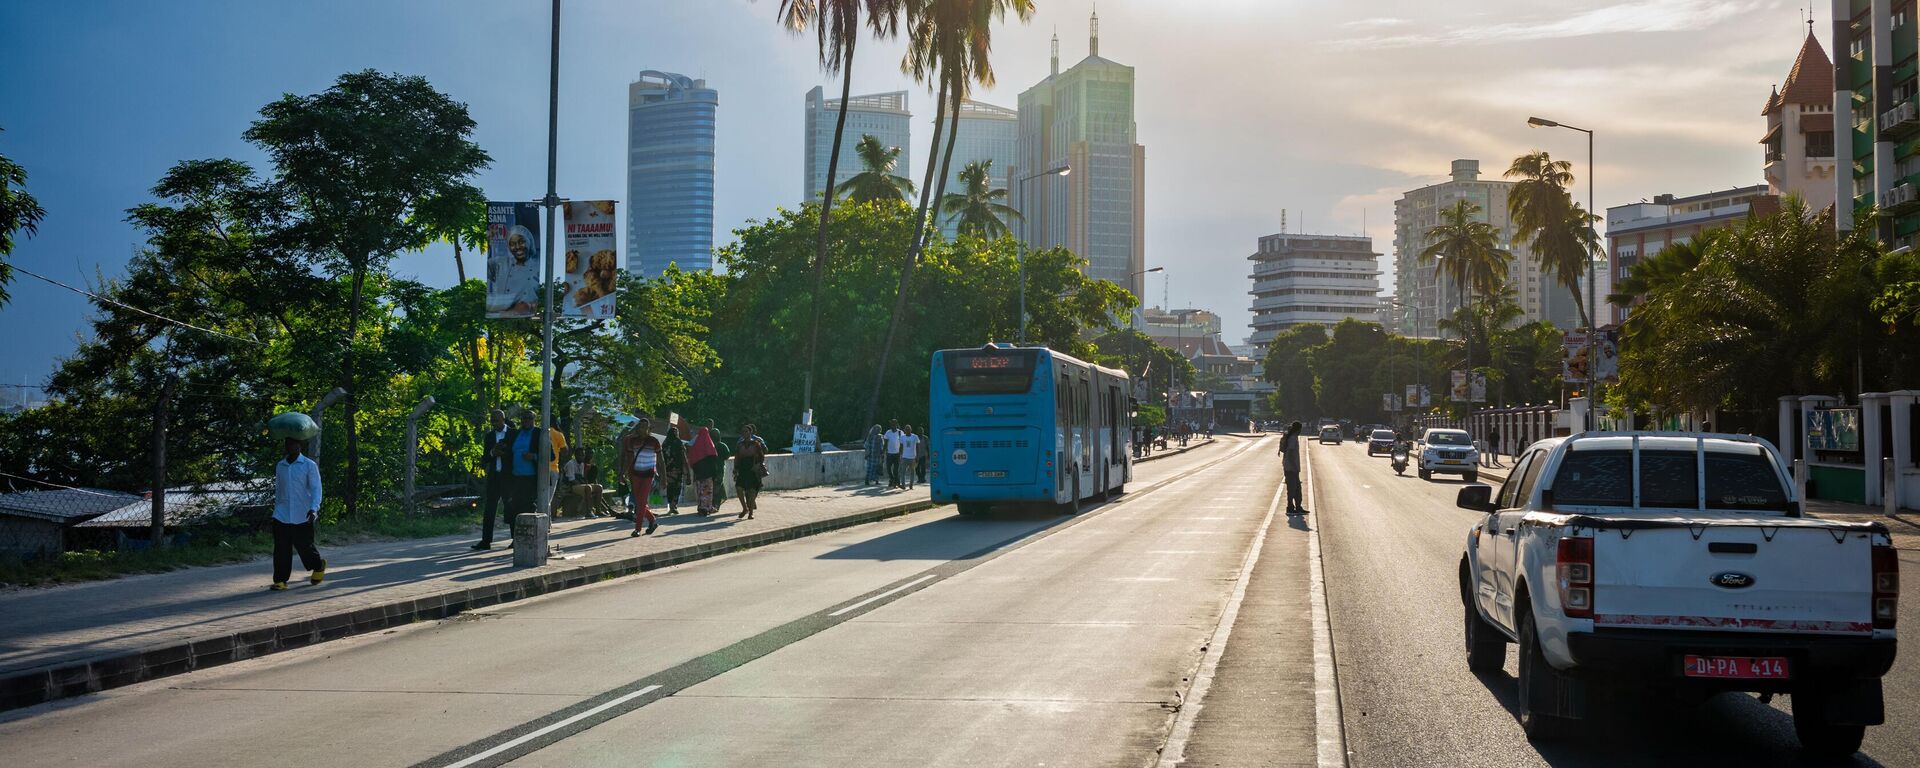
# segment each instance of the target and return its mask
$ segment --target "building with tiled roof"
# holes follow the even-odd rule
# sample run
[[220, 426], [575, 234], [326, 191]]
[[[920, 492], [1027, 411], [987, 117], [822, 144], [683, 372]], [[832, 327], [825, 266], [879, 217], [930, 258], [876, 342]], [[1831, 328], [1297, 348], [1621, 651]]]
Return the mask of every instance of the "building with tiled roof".
[[1833, 93], [1833, 67], [1816, 37], [1809, 31], [1784, 83], [1770, 94], [1763, 109], [1768, 126], [1760, 142], [1763, 146], [1763, 167], [1769, 193], [1777, 196], [1798, 195], [1815, 211], [1833, 206], [1837, 193]]

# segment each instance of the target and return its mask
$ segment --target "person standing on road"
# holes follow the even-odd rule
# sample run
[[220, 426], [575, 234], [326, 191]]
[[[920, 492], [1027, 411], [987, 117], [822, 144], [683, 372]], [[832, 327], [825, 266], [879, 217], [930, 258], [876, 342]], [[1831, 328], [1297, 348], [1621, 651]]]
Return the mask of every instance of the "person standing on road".
[[697, 430], [687, 455], [692, 473], [696, 495], [697, 513], [703, 516], [712, 515], [716, 510], [714, 499], [714, 486], [724, 465], [724, 461], [720, 459], [709, 427], [702, 427]]
[[764, 441], [756, 435], [756, 426], [748, 423], [741, 426], [738, 447], [734, 457], [734, 472], [736, 489], [739, 493], [743, 509], [738, 518], [752, 519], [757, 509], [757, 498], [768, 470], [766, 463], [768, 449]]
[[902, 487], [908, 489], [913, 488], [916, 480], [915, 467], [918, 462], [920, 440], [910, 424], [904, 426], [900, 433], [898, 457], [899, 473], [902, 479]]
[[683, 421], [680, 425], [670, 423], [666, 430], [660, 457], [661, 462], [658, 477], [656, 482], [662, 486], [668, 506], [667, 516], [677, 515], [677, 508], [681, 494], [691, 474], [687, 459], [687, 445], [679, 434], [679, 428], [685, 426]]
[[285, 460], [276, 463], [275, 504], [271, 525], [273, 540], [273, 574], [270, 589], [276, 591], [285, 590], [291, 573], [293, 552], [298, 551], [303, 567], [310, 571], [309, 582], [315, 585], [322, 583], [327, 566], [314, 544], [315, 527], [322, 498], [322, 486], [318, 465], [304, 454], [305, 440], [290, 438], [285, 441]]
[[626, 467], [633, 500], [634, 516], [634, 529], [630, 534], [630, 538], [653, 533], [658, 524], [647, 503], [658, 471], [662, 445], [650, 432], [650, 420], [643, 418], [637, 420], [623, 447], [623, 454], [631, 458]]
[[1287, 428], [1280, 442], [1279, 452], [1283, 459], [1283, 467], [1287, 496], [1287, 516], [1304, 515], [1309, 512], [1303, 508], [1301, 477], [1300, 478], [1301, 464], [1300, 454], [1302, 449], [1299, 437], [1302, 423], [1294, 421]]
[[870, 427], [863, 441], [866, 469], [862, 485], [869, 486], [877, 484], [884, 465], [884, 446], [883, 429], [880, 425], [876, 424]]
[[482, 535], [479, 542], [471, 547], [475, 550], [491, 549], [494, 531], [496, 510], [503, 512], [511, 540], [512, 519], [508, 504], [511, 486], [510, 457], [505, 453], [507, 438], [511, 433], [508, 429], [505, 412], [497, 408], [490, 411], [490, 425], [483, 437], [482, 465], [484, 478], [481, 513], [483, 526]]
[[902, 448], [902, 435], [898, 420], [891, 420], [887, 431], [883, 436], [886, 453], [886, 465], [890, 489], [904, 488], [900, 473], [900, 455]]

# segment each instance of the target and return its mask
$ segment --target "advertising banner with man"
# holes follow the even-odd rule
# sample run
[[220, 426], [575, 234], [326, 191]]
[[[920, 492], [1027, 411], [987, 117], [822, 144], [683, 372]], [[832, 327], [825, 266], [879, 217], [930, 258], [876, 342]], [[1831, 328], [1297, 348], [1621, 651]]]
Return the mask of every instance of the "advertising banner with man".
[[1471, 373], [1469, 384], [1470, 398], [1472, 402], [1487, 402], [1487, 378], [1484, 371], [1475, 371]]
[[564, 226], [565, 240], [564, 261], [557, 277], [560, 282], [559, 314], [566, 317], [609, 318], [615, 316], [616, 280], [618, 269], [615, 202], [608, 200], [567, 202], [564, 207]]
[[488, 233], [486, 314], [487, 318], [533, 318], [538, 316], [542, 273], [539, 206], [533, 203], [489, 202], [487, 206], [487, 229]]
[[1587, 344], [1588, 338], [1587, 332], [1579, 330], [1566, 332], [1564, 338], [1562, 371], [1564, 382], [1582, 384], [1587, 381], [1589, 374], [1589, 353], [1598, 356], [1593, 372], [1601, 382], [1618, 382], [1618, 352], [1615, 332], [1602, 329], [1590, 350]]

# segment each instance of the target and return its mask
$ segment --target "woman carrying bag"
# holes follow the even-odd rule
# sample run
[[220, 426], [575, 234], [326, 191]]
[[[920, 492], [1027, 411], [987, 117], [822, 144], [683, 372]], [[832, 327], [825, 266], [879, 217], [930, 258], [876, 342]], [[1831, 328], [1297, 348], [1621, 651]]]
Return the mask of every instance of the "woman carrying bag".
[[740, 495], [743, 509], [738, 518], [752, 519], [757, 508], [757, 496], [763, 484], [763, 479], [768, 473], [766, 458], [768, 450], [764, 441], [755, 434], [755, 425], [749, 423], [741, 426], [737, 449], [734, 458], [736, 489]]
[[650, 433], [650, 421], [642, 417], [634, 425], [623, 446], [623, 454], [631, 457], [626, 469], [631, 486], [635, 515], [634, 519], [635, 527], [629, 537], [653, 533], [657, 528], [657, 520], [648, 507], [648, 498], [657, 475], [662, 444]]
[[688, 448], [687, 459], [691, 468], [696, 494], [698, 513], [704, 516], [713, 514], [716, 510], [714, 503], [714, 484], [720, 481], [725, 461], [719, 456], [710, 429], [702, 426], [696, 431], [692, 445]]

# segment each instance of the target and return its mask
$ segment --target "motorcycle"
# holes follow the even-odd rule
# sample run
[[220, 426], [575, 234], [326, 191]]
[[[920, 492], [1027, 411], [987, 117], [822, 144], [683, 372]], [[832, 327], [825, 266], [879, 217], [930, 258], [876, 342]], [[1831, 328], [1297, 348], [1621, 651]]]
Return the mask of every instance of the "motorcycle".
[[1392, 467], [1397, 475], [1404, 475], [1405, 470], [1408, 466], [1410, 454], [1409, 448], [1403, 443], [1397, 443], [1391, 451], [1390, 455]]

